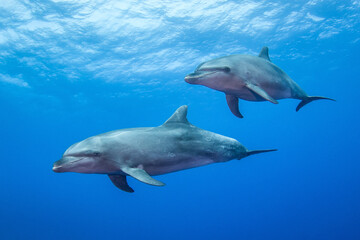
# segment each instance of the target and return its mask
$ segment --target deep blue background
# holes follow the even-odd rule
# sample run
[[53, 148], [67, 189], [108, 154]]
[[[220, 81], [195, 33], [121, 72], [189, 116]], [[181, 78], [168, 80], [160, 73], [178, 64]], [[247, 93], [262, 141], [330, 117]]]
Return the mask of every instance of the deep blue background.
[[[359, 95], [360, 79], [359, 15], [359, 2], [345, 0], [342, 6], [330, 1], [326, 4], [320, 1], [312, 7], [285, 5], [276, 23], [280, 25], [284, 16], [298, 9], [306, 16], [304, 8], [320, 18], [307, 29], [294, 29], [299, 25], [306, 25], [304, 18], [299, 17], [286, 34], [278, 29], [262, 31], [260, 35], [253, 35], [249, 32], [230, 32], [221, 25], [201, 31], [188, 24], [192, 16], [168, 21], [169, 26], [180, 26], [173, 32], [179, 32], [182, 41], [180, 45], [174, 43], [176, 39], [150, 49], [155, 59], [141, 59], [142, 52], [134, 53], [125, 73], [118, 69], [113, 70], [118, 80], [111, 79], [111, 74], [98, 76], [92, 71], [58, 60], [67, 58], [66, 54], [53, 55], [46, 51], [47, 41], [65, 50], [82, 39], [87, 45], [103, 44], [101, 34], [88, 38], [85, 30], [67, 39], [62, 47], [59, 38], [36, 37], [40, 29], [20, 33], [35, 40], [23, 48], [16, 44], [21, 40], [14, 38], [0, 44], [3, 54], [0, 59], [0, 151], [0, 239], [11, 239], [203, 239], [360, 239], [360, 161], [358, 157], [360, 129]], [[70, 173], [56, 174], [51, 171], [52, 165], [71, 144], [93, 135], [120, 128], [161, 125], [180, 105], [189, 104], [188, 118], [191, 123], [201, 128], [237, 139], [249, 149], [278, 148], [278, 152], [257, 155], [241, 160], [178, 172], [156, 177], [168, 185], [162, 188], [146, 185], [130, 178], [129, 183], [136, 191], [131, 195], [114, 187], [107, 176]], [[282, 100], [278, 105], [240, 101], [240, 110], [246, 118], [237, 120], [229, 111], [223, 94], [201, 86], [192, 86], [185, 83], [182, 78], [205, 59], [232, 53], [243, 53], [257, 54], [263, 45], [269, 45], [271, 60], [283, 69], [310, 95], [319, 95], [334, 98], [337, 102], [315, 101], [296, 113], [297, 100]], [[144, 73], [131, 67], [137, 60], [149, 64], [157, 58], [165, 58], [163, 62], [176, 60], [155, 54], [165, 48], [197, 49], [194, 59], [181, 60], [179, 67], [162, 69], [163, 65], [156, 61], [159, 68]], [[43, 14], [56, 12], [70, 13], [81, 11], [66, 4], [34, 1]], [[130, 57], [113, 54], [109, 59], [109, 48], [100, 48], [97, 55], [83, 61], [95, 62], [104, 58], [108, 61]], [[1, 15], [2, 25], [6, 31], [18, 28], [23, 22], [8, 18], [5, 6]], [[73, 79], [61, 71], [78, 68], [77, 77]], [[321, 33], [330, 29], [339, 32], [327, 37], [321, 37]], [[23, 1], [15, 1], [7, 8], [13, 11]], [[23, 61], [26, 56], [39, 61], [33, 65]], [[262, 15], [262, 11], [254, 11], [248, 21]], [[6, 22], [14, 23], [9, 28], [4, 27]], [[276, 34], [284, 37], [272, 41]], [[267, 5], [269, 11], [278, 5]], [[351, 20], [341, 23], [336, 22], [346, 18]], [[131, 75], [136, 80], [125, 82]], [[241, 52], [237, 46], [247, 46]], [[89, 1], [79, 4], [92, 6]], [[196, 7], [202, 7], [201, 3], [194, 3]], [[188, 30], [180, 30], [185, 25]], [[146, 38], [141, 43], [146, 45]]]

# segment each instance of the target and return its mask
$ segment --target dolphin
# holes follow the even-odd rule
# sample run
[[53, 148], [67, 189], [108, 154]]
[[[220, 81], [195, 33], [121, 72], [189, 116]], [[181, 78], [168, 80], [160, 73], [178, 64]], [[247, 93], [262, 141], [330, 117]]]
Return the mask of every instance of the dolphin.
[[69, 172], [103, 174], [107, 174], [115, 186], [124, 191], [129, 192], [135, 192], [128, 184], [126, 178], [130, 176], [142, 182], [156, 186], [164, 186], [164, 183], [150, 176], [159, 175], [220, 162], [226, 162], [233, 159], [240, 159], [255, 154], [273, 151], [277, 149], [263, 150], [249, 150], [242, 145], [237, 140], [201, 129], [191, 124], [187, 119], [187, 106], [185, 105], [177, 109], [173, 115], [163, 124], [157, 127], [134, 128], [117, 130], [94, 136], [74, 144], [67, 149], [60, 160], [56, 161], [53, 165], [53, 171], [58, 173], [65, 172]]
[[268, 51], [268, 47], [263, 47], [258, 56], [242, 55], [233, 55], [222, 57], [205, 62], [198, 66], [194, 73], [188, 74], [185, 78], [186, 82], [192, 84], [203, 85], [208, 87], [225, 93], [228, 106], [233, 114], [241, 119], [243, 117], [238, 108], [238, 98], [250, 101], [268, 101], [277, 105], [279, 99], [290, 98], [301, 100], [296, 109], [296, 111], [300, 110], [303, 106], [315, 100], [324, 99], [335, 101], [334, 99], [317, 96], [308, 96], [302, 88], [295, 82], [281, 69], [270, 61]]

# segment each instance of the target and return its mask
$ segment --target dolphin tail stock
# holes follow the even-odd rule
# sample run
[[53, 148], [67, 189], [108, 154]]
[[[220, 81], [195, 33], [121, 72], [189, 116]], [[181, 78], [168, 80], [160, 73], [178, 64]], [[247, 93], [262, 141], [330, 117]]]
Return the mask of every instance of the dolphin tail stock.
[[307, 97], [300, 102], [296, 108], [296, 112], [298, 112], [302, 107], [311, 102], [317, 100], [322, 100], [320, 99], [326, 100], [337, 101], [334, 99], [325, 97], [317, 96], [309, 96]]
[[247, 150], [246, 154], [245, 152], [245, 157], [256, 154], [268, 152], [277, 151], [277, 149], [267, 149], [265, 150]]

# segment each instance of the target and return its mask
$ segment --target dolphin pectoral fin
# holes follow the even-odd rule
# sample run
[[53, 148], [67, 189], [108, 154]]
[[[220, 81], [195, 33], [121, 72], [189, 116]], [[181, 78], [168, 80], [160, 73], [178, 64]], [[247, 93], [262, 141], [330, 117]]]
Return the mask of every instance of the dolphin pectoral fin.
[[242, 118], [243, 118], [243, 116], [240, 112], [238, 106], [238, 98], [236, 96], [230, 95], [227, 94], [226, 96], [226, 100], [231, 112], [237, 117]]
[[153, 178], [148, 174], [145, 170], [138, 168], [122, 167], [121, 169], [122, 171], [130, 176], [131, 176], [140, 181], [146, 183], [150, 185], [158, 186], [162, 186], [166, 185], [164, 183]]
[[278, 101], [277, 101], [266, 93], [263, 89], [258, 86], [255, 85], [250, 83], [247, 83], [246, 86], [247, 88], [261, 97], [266, 100], [271, 102], [275, 104], [278, 104]]
[[125, 175], [108, 175], [113, 184], [118, 188], [124, 191], [131, 193], [135, 191], [129, 186], [127, 182], [126, 177]]

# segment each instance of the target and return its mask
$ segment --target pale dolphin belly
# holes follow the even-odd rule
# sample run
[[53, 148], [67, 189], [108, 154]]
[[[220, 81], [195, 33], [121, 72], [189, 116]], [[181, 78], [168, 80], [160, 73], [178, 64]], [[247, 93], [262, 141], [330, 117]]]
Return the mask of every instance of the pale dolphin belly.
[[170, 158], [168, 161], [155, 165], [151, 164], [147, 165], [146, 164], [143, 166], [144, 170], [150, 174], [151, 175], [160, 175], [169, 173], [183, 170], [202, 166], [210, 164], [215, 162], [212, 159], [208, 158], [196, 157], [198, 158], [190, 157], [186, 159], [182, 158], [183, 159], [174, 159], [172, 162]]
[[[273, 98], [278, 100], [280, 99], [289, 98], [293, 97], [293, 96], [291, 88], [282, 86], [279, 87], [280, 84], [275, 84], [271, 82], [268, 84], [258, 84], [258, 87], [259, 86], [266, 91], [268, 95], [269, 95]], [[231, 95], [233, 95], [239, 98], [249, 101], [268, 101], [246, 87], [244, 87], [238, 90], [232, 91], [231, 90]]]

